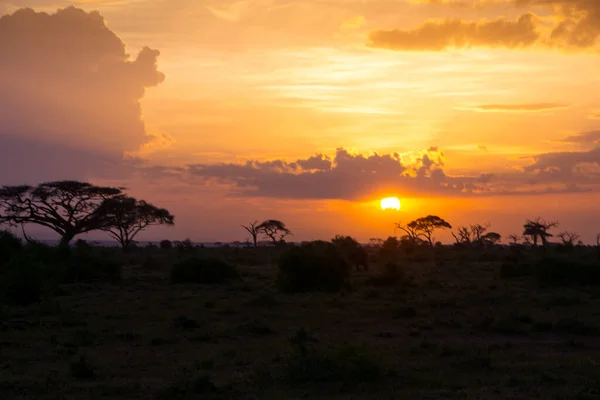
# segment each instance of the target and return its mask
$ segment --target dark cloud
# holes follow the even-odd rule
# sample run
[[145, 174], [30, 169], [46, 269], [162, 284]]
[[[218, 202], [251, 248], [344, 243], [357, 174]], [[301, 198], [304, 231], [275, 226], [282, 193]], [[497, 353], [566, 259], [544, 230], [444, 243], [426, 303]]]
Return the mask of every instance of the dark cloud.
[[491, 173], [485, 171], [468, 176], [451, 176], [444, 171], [444, 156], [437, 147], [432, 147], [415, 157], [402, 157], [398, 153], [365, 155], [352, 153], [340, 148], [331, 160], [321, 154], [292, 162], [282, 160], [262, 161], [250, 161], [242, 163], [196, 164], [181, 168], [155, 167], [143, 167], [138, 170], [147, 179], [186, 182], [190, 184], [210, 185], [215, 183], [228, 186], [233, 196], [250, 198], [255, 197], [297, 199], [326, 199], [359, 200], [387, 193], [394, 193], [400, 196], [431, 196], [442, 197], [520, 195], [600, 191], [600, 149], [590, 151], [549, 153], [532, 156], [530, 164], [521, 170], [508, 170]]
[[[125, 45], [105, 24], [101, 15], [96, 12], [87, 13], [71, 6], [53, 14], [39, 13], [25, 8], [0, 18], [0, 143], [0, 159], [7, 168], [1, 168], [0, 177], [3, 181], [17, 177], [35, 161], [41, 176], [56, 168], [60, 177], [81, 179], [113, 174], [111, 169], [121, 161], [124, 152], [133, 152], [152, 139], [146, 132], [141, 116], [140, 100], [146, 88], [158, 85], [164, 80], [164, 75], [157, 71], [158, 52], [146, 47], [132, 60], [125, 51]], [[31, 170], [22, 178], [37, 180]]]
[[347, 150], [339, 148], [331, 161], [321, 154], [305, 159], [289, 163], [282, 160], [265, 162], [251, 161], [241, 164], [228, 163], [214, 164], [198, 164], [188, 166], [186, 173], [188, 180], [200, 179], [201, 183], [215, 181], [219, 183], [232, 185], [237, 196], [248, 197], [267, 197], [297, 199], [336, 199], [355, 200], [367, 197], [384, 191], [405, 194], [457, 195], [477, 192], [485, 189], [480, 185], [483, 179], [477, 178], [456, 179], [447, 177], [443, 170], [443, 154], [436, 148], [431, 148], [419, 156], [405, 163], [399, 153], [366, 155], [349, 153]]

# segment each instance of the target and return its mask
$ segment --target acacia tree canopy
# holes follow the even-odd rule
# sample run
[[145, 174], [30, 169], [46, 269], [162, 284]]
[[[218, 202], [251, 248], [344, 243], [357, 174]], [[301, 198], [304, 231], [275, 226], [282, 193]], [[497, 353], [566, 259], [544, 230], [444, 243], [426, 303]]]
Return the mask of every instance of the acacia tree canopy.
[[35, 187], [26, 185], [18, 186], [4, 186], [0, 188], [0, 221], [14, 226], [18, 225], [35, 224], [51, 229], [61, 236], [60, 246], [67, 246], [76, 235], [103, 228], [110, 224], [102, 206], [106, 201], [123, 195], [122, 188], [96, 186], [89, 183], [74, 181], [56, 181], [41, 184]]
[[286, 227], [284, 223], [278, 220], [266, 220], [259, 225], [256, 229], [271, 239], [274, 245], [275, 244], [284, 239], [285, 236], [292, 234], [290, 230]]
[[136, 235], [151, 225], [174, 225], [174, 216], [166, 209], [160, 208], [141, 200], [126, 196], [119, 196], [106, 200], [100, 210], [105, 216], [107, 223], [100, 229], [109, 233], [109, 235], [119, 242], [123, 249], [128, 249], [133, 242]]

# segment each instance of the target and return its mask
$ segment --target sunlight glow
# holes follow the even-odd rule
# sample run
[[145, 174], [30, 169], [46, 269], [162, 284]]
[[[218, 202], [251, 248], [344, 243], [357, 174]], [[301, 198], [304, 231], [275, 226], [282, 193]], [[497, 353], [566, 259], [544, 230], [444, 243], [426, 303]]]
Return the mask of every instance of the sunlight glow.
[[380, 204], [382, 209], [385, 210], [392, 209], [400, 211], [401, 205], [400, 200], [396, 197], [391, 197], [389, 198], [385, 198], [381, 200]]

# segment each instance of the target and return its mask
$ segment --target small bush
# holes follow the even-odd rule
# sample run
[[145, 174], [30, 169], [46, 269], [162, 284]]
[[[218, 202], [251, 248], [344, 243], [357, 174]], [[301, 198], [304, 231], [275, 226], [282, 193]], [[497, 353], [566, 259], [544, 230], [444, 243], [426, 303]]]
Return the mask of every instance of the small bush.
[[519, 278], [527, 276], [530, 274], [530, 270], [529, 266], [517, 263], [511, 262], [506, 262], [501, 265], [500, 270], [501, 277], [507, 279]]
[[320, 291], [332, 292], [341, 290], [346, 284], [350, 271], [350, 266], [344, 257], [340, 255], [335, 246], [326, 242], [311, 242], [291, 249], [282, 255], [278, 263], [279, 267], [277, 281], [282, 291], [289, 293]]
[[0, 270], [2, 266], [9, 262], [15, 257], [22, 252], [23, 246], [21, 240], [15, 235], [8, 231], [0, 231]]
[[292, 386], [301, 385], [309, 383], [343, 383], [350, 386], [362, 383], [374, 383], [382, 377], [382, 368], [369, 357], [362, 348], [345, 347], [340, 349], [318, 349], [312, 348], [303, 352], [295, 351], [284, 361], [283, 372], [285, 381]]
[[42, 266], [29, 257], [21, 256], [23, 257], [15, 258], [5, 265], [4, 271], [0, 277], [0, 282], [2, 293], [2, 299], [4, 303], [17, 306], [25, 306], [36, 303], [40, 301], [43, 283], [42, 276]]
[[539, 262], [537, 270], [539, 279], [542, 284], [554, 286], [577, 285], [600, 285], [600, 263], [573, 259], [574, 258], [545, 258]]
[[95, 369], [88, 358], [80, 354], [79, 358], [70, 363], [70, 368], [72, 377], [77, 380], [89, 380], [95, 378], [96, 374]]
[[109, 282], [118, 282], [121, 278], [122, 269], [120, 264], [110, 259], [99, 255], [97, 256], [85, 253], [74, 255], [67, 261], [65, 270], [64, 281], [68, 283], [79, 282], [92, 282], [96, 281]]
[[403, 281], [405, 277], [404, 269], [399, 266], [395, 263], [387, 263], [382, 271], [378, 275], [371, 277], [367, 280], [367, 284], [374, 286], [393, 286]]
[[239, 272], [235, 266], [219, 259], [211, 258], [202, 259], [196, 258], [191, 258], [177, 263], [171, 268], [170, 279], [172, 283], [220, 284], [225, 284], [235, 280], [239, 279]]

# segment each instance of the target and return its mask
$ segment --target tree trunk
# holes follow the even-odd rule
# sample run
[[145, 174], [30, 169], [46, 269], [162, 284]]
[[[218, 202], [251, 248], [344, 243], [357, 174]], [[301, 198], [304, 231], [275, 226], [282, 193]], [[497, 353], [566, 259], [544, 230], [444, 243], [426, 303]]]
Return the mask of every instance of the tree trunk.
[[69, 246], [70, 242], [74, 239], [75, 235], [74, 233], [65, 233], [67, 234], [63, 235], [59, 243], [59, 245], [58, 247], [63, 249], [65, 248], [69, 248]]
[[253, 235], [254, 248], [257, 248], [257, 235]]

